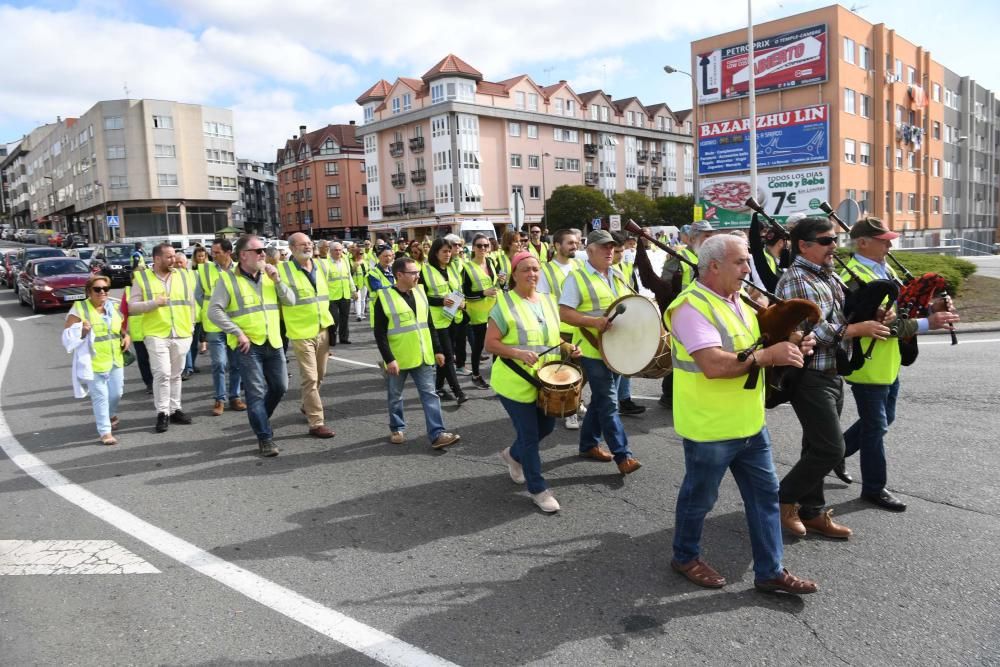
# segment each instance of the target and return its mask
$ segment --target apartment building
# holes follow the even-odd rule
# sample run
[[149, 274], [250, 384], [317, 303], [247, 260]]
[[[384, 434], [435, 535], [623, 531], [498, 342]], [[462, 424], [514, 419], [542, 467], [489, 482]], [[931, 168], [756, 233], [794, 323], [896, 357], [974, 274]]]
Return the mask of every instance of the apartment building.
[[285, 236], [295, 232], [305, 232], [315, 238], [356, 238], [367, 234], [365, 163], [361, 145], [356, 136], [356, 127], [353, 121], [346, 125], [332, 125], [307, 133], [306, 126], [300, 126], [298, 134], [292, 136], [277, 153], [277, 177], [278, 199], [281, 234]]
[[47, 124], [34, 129], [16, 142], [8, 146], [7, 154], [0, 162], [0, 177], [6, 185], [6, 203], [7, 215], [12, 226], [19, 229], [29, 227], [31, 218], [31, 204], [27, 178], [28, 160], [27, 156], [32, 146], [42, 139], [63, 122], [60, 118], [57, 123]]
[[603, 90], [576, 93], [565, 80], [544, 87], [525, 74], [496, 82], [485, 80], [481, 72], [451, 53], [418, 79], [401, 77], [392, 82], [379, 80], [356, 99], [363, 110], [364, 124], [356, 129], [364, 147], [370, 231], [394, 231], [448, 225], [471, 219], [490, 220], [499, 230], [515, 221], [534, 222], [542, 220], [545, 200], [554, 188], [564, 185], [584, 185], [598, 189], [609, 197], [625, 190], [637, 190], [653, 196], [693, 193], [692, 125], [688, 112], [673, 113], [664, 103], [647, 106], [634, 97], [616, 99]]
[[[968, 228], [978, 220], [963, 213], [951, 219], [945, 210], [965, 211], [957, 193], [945, 193], [952, 162], [962, 159], [969, 165], [976, 161], [958, 141], [971, 119], [946, 121], [946, 91], [958, 91], [962, 84], [948, 81], [945, 68], [933, 59], [927, 47], [915, 44], [884, 24], [873, 25], [842, 6], [835, 5], [757, 25], [754, 29], [759, 178], [751, 185], [748, 176], [748, 73], [745, 29], [692, 42], [692, 77], [698, 138], [699, 198], [707, 216], [726, 226], [746, 226], [750, 216], [740, 202], [751, 192], [779, 219], [793, 212], [818, 213], [817, 205], [825, 199], [833, 205], [852, 199], [863, 213], [880, 217], [893, 229], [903, 234], [903, 245], [939, 245], [954, 228]], [[993, 95], [983, 95], [980, 123], [995, 122]], [[985, 147], [995, 142], [984, 125], [978, 125]], [[971, 184], [962, 196], [964, 201], [975, 196]], [[996, 215], [987, 223], [983, 225], [996, 228]], [[965, 107], [977, 110], [970, 98]]]
[[238, 158], [237, 163], [239, 200], [233, 204], [233, 219], [235, 227], [243, 229], [247, 232], [272, 237], [280, 234], [280, 225], [278, 217], [278, 207], [277, 178], [273, 164]]

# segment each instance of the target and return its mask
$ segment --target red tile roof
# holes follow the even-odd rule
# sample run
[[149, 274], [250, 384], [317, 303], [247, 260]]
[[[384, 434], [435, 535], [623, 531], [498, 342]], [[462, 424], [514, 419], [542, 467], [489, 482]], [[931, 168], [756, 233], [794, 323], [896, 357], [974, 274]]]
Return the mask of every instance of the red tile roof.
[[507, 87], [500, 83], [485, 81], [479, 81], [477, 84], [477, 93], [494, 96], [509, 97], [509, 93]]
[[356, 126], [348, 124], [331, 124], [297, 138], [287, 140], [284, 149], [279, 149], [277, 162], [282, 163], [282, 154], [291, 151], [297, 156], [303, 144], [309, 145], [312, 155], [316, 155], [322, 145], [328, 138], [332, 138], [343, 150], [362, 150], [362, 145], [355, 135]]
[[384, 99], [387, 95], [391, 87], [389, 83], [383, 79], [380, 79], [359, 97], [355, 101], [360, 105], [367, 101], [379, 99]]
[[692, 113], [693, 109], [687, 109], [674, 112], [674, 115], [678, 122], [684, 123]]
[[421, 97], [425, 95], [427, 91], [425, 84], [421, 79], [406, 77], [399, 77], [399, 80], [417, 92], [417, 97]]
[[479, 81], [483, 79], [482, 74], [477, 70], [467, 63], [453, 54], [449, 54], [421, 77], [424, 82], [428, 82], [432, 80], [443, 76], [454, 75], [469, 77]]
[[631, 97], [613, 101], [612, 103], [619, 112], [620, 113], [624, 112], [624, 110], [633, 100], [640, 105], [638, 106], [643, 106], [637, 97], [633, 96]]
[[598, 96], [604, 95], [603, 91], [598, 89], [599, 90], [590, 91], [582, 93], [578, 95], [585, 106], [589, 104], [591, 100]]

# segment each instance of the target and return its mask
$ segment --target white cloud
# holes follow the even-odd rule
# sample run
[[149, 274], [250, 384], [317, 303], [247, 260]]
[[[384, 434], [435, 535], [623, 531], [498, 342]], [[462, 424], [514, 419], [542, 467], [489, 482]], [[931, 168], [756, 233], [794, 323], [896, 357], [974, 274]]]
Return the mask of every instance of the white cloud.
[[577, 64], [576, 73], [567, 80], [575, 92], [581, 93], [597, 89], [611, 90], [617, 95], [618, 91], [611, 86], [627, 67], [625, 61], [620, 55], [601, 58], [587, 59]]

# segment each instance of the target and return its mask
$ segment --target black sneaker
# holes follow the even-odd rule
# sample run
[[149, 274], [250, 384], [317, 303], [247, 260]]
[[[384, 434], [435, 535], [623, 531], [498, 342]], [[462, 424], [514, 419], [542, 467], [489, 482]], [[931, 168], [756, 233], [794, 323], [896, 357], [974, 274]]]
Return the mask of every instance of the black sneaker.
[[192, 420], [190, 416], [187, 415], [180, 410], [177, 410], [170, 415], [170, 422], [177, 424], [186, 425], [192, 424]]
[[157, 418], [155, 429], [156, 433], [162, 433], [167, 431], [169, 427], [169, 416], [165, 413], [158, 413]]
[[188, 370], [184, 370], [181, 375], [181, 380], [183, 381], [187, 381], [191, 376], [193, 372], [194, 371]]
[[644, 413], [647, 407], [636, 404], [630, 398], [619, 402], [619, 412], [623, 415], [638, 415]]
[[273, 457], [279, 455], [279, 450], [272, 440], [264, 440], [259, 442], [259, 450], [262, 457]]
[[444, 389], [439, 389], [437, 393], [440, 399], [448, 401], [455, 400], [455, 398], [448, 390]]
[[152, 395], [153, 393], [153, 389], [151, 385], [147, 385], [145, 391], [146, 395]]
[[489, 388], [489, 384], [485, 382], [481, 375], [473, 375], [472, 378], [472, 383], [474, 387], [485, 390]]
[[658, 400], [659, 405], [660, 405], [668, 410], [672, 410], [672, 397], [667, 395], [662, 395]]
[[469, 400], [468, 396], [464, 393], [457, 394], [456, 402], [457, 400], [457, 405], [461, 405]]

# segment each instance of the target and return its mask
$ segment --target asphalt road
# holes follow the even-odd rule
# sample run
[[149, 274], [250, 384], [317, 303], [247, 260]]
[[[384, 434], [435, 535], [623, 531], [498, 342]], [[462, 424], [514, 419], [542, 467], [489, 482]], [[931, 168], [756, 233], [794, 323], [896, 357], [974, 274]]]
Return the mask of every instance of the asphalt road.
[[[379, 664], [341, 641], [365, 643], [366, 627], [402, 641], [398, 665], [439, 658], [463, 665], [844, 665], [1000, 665], [1000, 501], [998, 433], [1000, 334], [967, 334], [955, 349], [942, 336], [927, 340], [917, 365], [904, 370], [898, 417], [889, 434], [890, 488], [911, 506], [905, 514], [890, 514], [860, 503], [855, 487], [828, 480], [829, 502], [856, 536], [845, 544], [814, 538], [786, 540], [785, 561], [790, 571], [819, 580], [821, 592], [801, 599], [755, 593], [747, 532], [736, 486], [728, 477], [704, 529], [704, 556], [731, 581], [723, 592], [699, 590], [669, 570], [674, 503], [683, 472], [682, 450], [667, 412], [646, 398], [647, 414], [625, 422], [642, 470], [623, 480], [613, 466], [576, 458], [576, 434], [559, 428], [543, 444], [543, 469], [564, 511], [550, 517], [535, 510], [526, 492], [511, 483], [496, 453], [511, 441], [513, 430], [498, 401], [480, 390], [462, 408], [446, 407], [446, 423], [464, 438], [444, 453], [429, 449], [414, 391], [408, 390], [409, 443], [388, 445], [384, 388], [376, 369], [334, 361], [323, 389], [335, 440], [306, 438], [293, 363], [291, 389], [274, 417], [280, 457], [260, 460], [244, 413], [211, 417], [210, 377], [205, 371], [184, 384], [184, 406], [196, 424], [154, 434], [152, 407], [134, 367], [128, 368], [119, 447], [97, 446], [89, 402], [72, 399], [68, 358], [58, 344], [63, 312], [17, 321], [31, 314], [3, 290], [0, 295], [2, 346], [12, 351], [0, 394], [3, 416], [17, 443], [68, 480], [47, 489], [7, 458], [0, 456], [0, 540], [111, 540], [145, 560], [160, 573], [0, 576], [0, 663], [12, 665]], [[777, 408], [768, 415], [780, 475], [796, 460], [800, 431], [790, 408]], [[327, 632], [311, 629], [266, 592], [254, 597], [264, 584], [311, 601], [311, 619], [336, 611], [364, 625], [354, 627], [336, 615]], [[364, 323], [357, 323], [352, 346], [336, 348], [338, 357], [371, 364], [378, 356]], [[124, 525], [111, 505], [142, 520], [124, 530], [65, 500], [82, 488], [82, 502]], [[250, 593], [223, 584], [227, 563], [237, 566]], [[633, 392], [655, 398], [659, 381], [636, 380]], [[172, 538], [195, 549], [179, 560], [170, 556]], [[856, 413], [848, 396], [843, 423], [848, 426]], [[170, 535], [150, 541], [149, 526]], [[39, 474], [29, 457], [17, 461]]]

